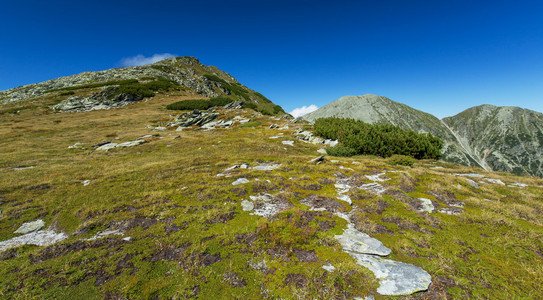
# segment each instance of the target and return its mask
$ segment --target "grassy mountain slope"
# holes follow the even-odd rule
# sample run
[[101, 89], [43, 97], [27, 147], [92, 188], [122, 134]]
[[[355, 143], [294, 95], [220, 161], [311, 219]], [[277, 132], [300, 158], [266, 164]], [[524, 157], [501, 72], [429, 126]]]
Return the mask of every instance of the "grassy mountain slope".
[[[165, 105], [195, 96], [180, 91], [163, 94], [122, 108], [69, 114], [52, 113], [45, 104], [52, 99], [30, 100], [25, 108], [14, 113], [20, 102], [5, 106], [0, 123], [0, 242], [19, 236], [13, 232], [25, 222], [43, 219], [46, 228], [69, 235], [65, 240], [50, 246], [27, 245], [0, 252], [0, 295], [4, 298], [110, 299], [187, 298], [212, 299], [349, 299], [374, 295], [376, 299], [398, 298], [376, 294], [379, 283], [373, 274], [344, 252], [334, 237], [345, 230], [347, 221], [337, 215], [348, 213], [355, 228], [381, 241], [392, 250], [391, 259], [421, 267], [433, 277], [430, 290], [399, 298], [404, 299], [488, 298], [493, 299], [540, 299], [543, 288], [543, 229], [540, 215], [543, 209], [543, 181], [534, 178], [487, 172], [451, 163], [420, 161], [413, 168], [389, 165], [386, 160], [362, 156], [314, 164], [307, 161], [316, 157], [318, 146], [297, 141], [293, 133], [300, 125], [249, 110], [216, 110], [222, 118], [243, 118], [251, 121], [224, 129], [202, 130], [198, 128], [154, 130], [173, 119]], [[357, 186], [372, 182], [368, 176], [384, 173], [389, 180], [380, 183], [386, 189], [382, 194], [355, 188], [348, 190], [352, 205], [337, 199], [336, 183], [341, 179]], [[242, 201], [269, 193], [281, 207], [275, 215], [263, 217], [242, 209]], [[99, 151], [92, 145], [105, 141], [125, 142], [148, 135], [140, 146]], [[429, 198], [437, 209], [456, 209], [460, 215], [420, 212], [417, 198]], [[478, 178], [477, 187], [467, 177], [454, 174], [476, 172], [490, 179], [501, 180], [505, 185]], [[250, 168], [270, 164], [281, 164], [272, 170]], [[249, 168], [226, 169], [245, 162]], [[250, 182], [232, 185], [239, 178], [245, 178]], [[269, 129], [271, 123], [277, 123], [281, 129]], [[327, 265], [336, 267], [330, 272], [322, 268]], [[508, 186], [514, 183], [524, 183], [526, 187]], [[311, 202], [319, 208], [313, 210], [307, 203]], [[293, 140], [293, 146], [281, 142]]]

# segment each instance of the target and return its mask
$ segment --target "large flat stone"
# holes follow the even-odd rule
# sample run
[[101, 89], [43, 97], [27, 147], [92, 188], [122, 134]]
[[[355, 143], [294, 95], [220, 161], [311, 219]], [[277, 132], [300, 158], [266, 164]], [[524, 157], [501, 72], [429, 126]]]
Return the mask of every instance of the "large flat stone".
[[25, 234], [36, 231], [42, 228], [45, 224], [46, 223], [42, 220], [41, 219], [34, 221], [25, 223], [18, 228], [14, 233]]
[[54, 244], [63, 240], [69, 237], [64, 233], [58, 233], [54, 231], [50, 230], [41, 230], [39, 231], [31, 232], [24, 235], [12, 238], [12, 239], [0, 242], [0, 251], [4, 251], [13, 248], [28, 244], [31, 244], [41, 246], [48, 246]]
[[357, 262], [358, 264], [370, 269], [379, 280], [380, 284], [377, 290], [378, 294], [390, 296], [409, 295], [416, 292], [427, 290], [431, 282], [431, 276], [426, 271], [419, 267], [409, 264], [382, 258], [378, 256], [348, 252]]
[[391, 250], [385, 246], [378, 240], [370, 236], [355, 229], [353, 225], [349, 224], [347, 229], [344, 231], [342, 235], [336, 235], [335, 237], [341, 245], [344, 251], [353, 252], [364, 254], [371, 254], [383, 256], [388, 256], [391, 252]]

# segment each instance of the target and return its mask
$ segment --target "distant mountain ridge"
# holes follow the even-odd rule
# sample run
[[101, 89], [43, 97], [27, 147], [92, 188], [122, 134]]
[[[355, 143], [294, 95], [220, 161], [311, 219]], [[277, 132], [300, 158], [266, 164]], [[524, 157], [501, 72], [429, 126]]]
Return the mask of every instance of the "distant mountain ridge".
[[466, 110], [454, 116], [445, 118], [441, 120], [430, 114], [417, 110], [406, 105], [381, 96], [368, 94], [361, 96], [344, 96], [300, 118], [313, 122], [319, 118], [331, 116], [361, 120], [368, 123], [389, 123], [405, 129], [409, 129], [419, 132], [430, 132], [444, 141], [443, 160], [473, 166], [478, 166], [489, 171], [501, 171], [519, 174], [528, 174], [543, 177], [543, 114], [533, 111], [516, 107], [498, 107], [490, 105], [477, 106]]

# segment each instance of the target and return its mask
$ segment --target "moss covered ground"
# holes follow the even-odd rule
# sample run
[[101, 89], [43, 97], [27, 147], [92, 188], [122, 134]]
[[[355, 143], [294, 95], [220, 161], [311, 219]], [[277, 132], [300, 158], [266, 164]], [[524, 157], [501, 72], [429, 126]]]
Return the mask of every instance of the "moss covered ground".
[[[420, 266], [432, 275], [432, 283], [428, 291], [392, 299], [541, 299], [543, 287], [543, 182], [537, 178], [487, 172], [454, 164], [431, 161], [417, 161], [413, 167], [389, 164], [386, 160], [374, 157], [330, 158], [320, 164], [307, 163], [320, 147], [296, 140], [292, 131], [303, 126], [248, 110], [220, 110], [222, 118], [240, 115], [252, 122], [230, 128], [205, 131], [197, 129], [155, 131], [147, 127], [163, 126], [175, 116], [164, 107], [184, 98], [180, 96], [157, 95], [153, 99], [113, 110], [54, 115], [39, 102], [25, 104], [28, 108], [14, 114], [7, 105], [0, 121], [0, 242], [15, 237], [14, 231], [23, 223], [43, 219], [48, 228], [67, 233], [69, 237], [60, 243], [45, 247], [27, 245], [0, 252], [0, 297], [7, 299], [186, 299], [349, 299], [374, 295], [375, 299], [387, 299], [375, 292], [379, 284], [375, 276], [344, 252], [334, 237], [346, 228], [346, 221], [327, 211], [313, 211], [302, 201], [315, 195], [327, 199], [339, 210], [349, 212], [352, 206], [336, 200], [335, 180], [339, 175], [370, 183], [364, 176], [387, 171], [386, 192], [380, 195], [360, 189], [348, 192], [358, 210], [351, 216], [356, 228], [378, 239], [392, 250], [391, 259]], [[241, 201], [265, 193], [271, 194], [285, 203], [285, 209], [269, 219], [242, 210]], [[430, 198], [438, 208], [457, 203], [465, 204], [460, 215], [418, 212], [412, 205], [412, 198]], [[156, 134], [141, 146], [94, 152], [92, 145], [105, 141], [126, 142], [148, 134]], [[527, 184], [524, 188], [482, 182], [476, 189], [463, 177], [454, 173], [478, 173], [508, 184], [517, 182]], [[228, 172], [228, 176], [216, 176], [230, 166], [243, 163], [253, 166], [271, 162], [281, 164], [276, 170], [236, 169]], [[121, 233], [93, 239], [97, 234], [109, 230]], [[269, 124], [289, 125], [289, 129], [269, 129]], [[233, 186], [237, 178], [247, 178], [249, 183]], [[332, 273], [322, 269], [327, 263], [336, 267]], [[281, 140], [294, 140], [294, 146], [284, 145]], [[84, 143], [81, 147], [67, 148], [76, 143]], [[269, 139], [281, 132], [283, 138]], [[34, 167], [17, 171], [13, 168]]]

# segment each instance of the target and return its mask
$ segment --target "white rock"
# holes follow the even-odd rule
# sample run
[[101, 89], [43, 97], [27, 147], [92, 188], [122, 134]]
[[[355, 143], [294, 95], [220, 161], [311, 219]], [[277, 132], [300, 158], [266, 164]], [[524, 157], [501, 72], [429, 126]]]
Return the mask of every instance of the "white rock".
[[98, 233], [94, 236], [86, 240], [90, 241], [105, 237], [115, 235], [124, 235], [124, 232], [123, 232], [119, 230], [115, 229], [113, 230], [108, 230], [101, 232]]
[[485, 178], [486, 181], [492, 183], [498, 184], [500, 185], [504, 185], [506, 184], [501, 181], [502, 180], [497, 179]]
[[346, 203], [352, 204], [352, 202], [351, 198], [347, 195], [341, 195], [337, 196], [337, 199], [343, 201], [348, 202]]
[[34, 221], [25, 223], [18, 228], [14, 233], [25, 234], [39, 230], [45, 225], [45, 222], [42, 220], [41, 219]]
[[27, 166], [23, 167], [16, 167], [12, 169], [16, 171], [17, 171], [29, 169], [35, 168], [35, 166]]
[[24, 235], [15, 237], [9, 240], [4, 241], [0, 242], [0, 251], [4, 251], [13, 248], [28, 244], [40, 246], [48, 246], [54, 244], [63, 240], [69, 237], [64, 233], [58, 233], [54, 231], [50, 230], [41, 230], [39, 231], [31, 232]]
[[325, 265], [323, 265], [322, 268], [329, 272], [333, 272], [335, 269], [335, 267], [333, 265], [329, 264]]
[[254, 205], [253, 202], [247, 200], [243, 200], [241, 203], [243, 211], [252, 211], [254, 209]]
[[422, 198], [417, 198], [417, 200], [419, 200], [422, 206], [421, 212], [432, 212], [436, 209], [435, 208], [431, 200], [430, 199]]
[[386, 191], [386, 188], [380, 184], [375, 182], [373, 183], [364, 184], [357, 188], [361, 189], [377, 193], [377, 194], [381, 194]]
[[366, 177], [367, 178], [372, 181], [384, 182], [385, 181], [390, 180], [390, 178], [382, 178], [380, 177], [385, 175], [385, 173], [379, 173], [381, 174], [371, 175], [365, 175]]
[[379, 281], [380, 285], [377, 290], [378, 294], [389, 296], [409, 295], [419, 291], [427, 290], [431, 282], [431, 276], [426, 271], [419, 267], [409, 264], [386, 259], [372, 255], [348, 252], [358, 263], [372, 271]]
[[521, 183], [512, 183], [507, 186], [514, 187], [527, 187], [528, 185]]
[[321, 154], [327, 154], [326, 149], [318, 149], [317, 152]]
[[470, 177], [479, 178], [483, 178], [484, 176], [479, 174], [473, 173], [454, 173], [454, 175], [459, 176]]
[[382, 256], [386, 256], [390, 254], [391, 250], [385, 246], [378, 240], [370, 236], [355, 229], [353, 225], [349, 224], [347, 229], [343, 233], [342, 235], [336, 235], [335, 237], [338, 241], [342, 247], [344, 251], [357, 253], [364, 254], [370, 254]]
[[294, 141], [282, 141], [282, 144], [287, 145], [294, 146], [293, 143], [294, 145]]
[[249, 182], [249, 180], [245, 178], [240, 178], [238, 179], [232, 183], [232, 185], [236, 186], [234, 185], [244, 184]]
[[105, 144], [101, 146], [96, 149], [98, 151], [106, 151], [117, 147], [120, 144], [114, 143], [108, 143], [106, 144]]
[[86, 186], [90, 185], [91, 181], [92, 180], [84, 180], [83, 182], [82, 180], [82, 185], [85, 186]]
[[273, 170], [279, 167], [280, 167], [281, 164], [275, 163], [265, 163], [252, 167], [250, 167], [250, 169], [261, 170]]

